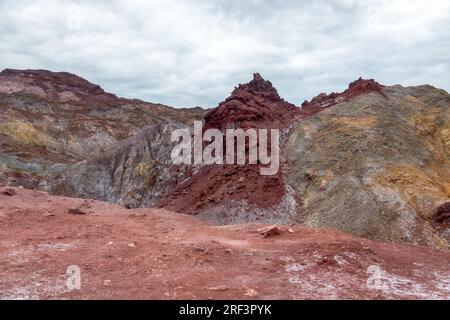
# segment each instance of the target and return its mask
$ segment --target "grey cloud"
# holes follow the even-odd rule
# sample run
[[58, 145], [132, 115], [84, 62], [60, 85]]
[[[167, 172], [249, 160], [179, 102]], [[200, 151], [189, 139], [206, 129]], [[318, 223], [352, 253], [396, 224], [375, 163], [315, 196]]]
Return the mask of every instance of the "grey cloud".
[[118, 95], [176, 106], [215, 106], [228, 95], [235, 85], [249, 80], [253, 72], [257, 71], [272, 81], [286, 100], [298, 104], [321, 92], [342, 91], [350, 81], [360, 76], [374, 78], [385, 84], [414, 85], [428, 83], [449, 91], [450, 3], [445, 0], [382, 0], [376, 1], [334, 0], [309, 2], [301, 1], [226, 0], [210, 1], [146, 1], [142, 0], [128, 1], [117, 0], [109, 1], [3, 0], [0, 4], [0, 68], [39, 68], [76, 73]]

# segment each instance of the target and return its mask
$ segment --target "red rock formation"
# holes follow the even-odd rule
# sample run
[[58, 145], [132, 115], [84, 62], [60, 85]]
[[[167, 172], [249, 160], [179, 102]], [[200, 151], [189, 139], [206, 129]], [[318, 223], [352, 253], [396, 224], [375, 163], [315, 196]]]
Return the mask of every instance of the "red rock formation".
[[324, 109], [332, 106], [344, 101], [349, 101], [361, 95], [373, 92], [378, 93], [386, 98], [383, 88], [379, 83], [372, 79], [367, 80], [360, 77], [359, 79], [349, 84], [348, 89], [341, 93], [337, 93], [333, 92], [330, 94], [322, 93], [312, 99], [310, 102], [306, 101], [302, 104], [302, 109], [301, 113], [303, 117], [307, 118], [319, 112]]
[[[249, 83], [239, 85], [226, 100], [220, 103], [218, 107], [208, 113], [205, 117], [204, 129], [216, 128], [222, 130], [226, 128], [270, 128], [287, 129], [298, 117], [307, 118], [321, 111], [342, 101], [348, 101], [368, 92], [376, 92], [386, 97], [380, 84], [373, 80], [358, 79], [350, 84], [348, 89], [341, 93], [322, 94], [303, 104], [301, 109], [283, 100], [269, 81], [264, 79], [256, 72]], [[219, 205], [231, 200], [238, 201], [244, 199], [261, 208], [268, 208], [279, 203], [285, 194], [285, 189], [281, 169], [275, 176], [261, 176], [259, 172], [259, 165], [248, 165], [244, 166], [232, 165], [204, 167], [195, 175], [180, 186], [162, 201], [162, 206], [172, 210], [194, 214], [211, 207]]]
[[254, 73], [253, 80], [246, 84], [240, 85], [232, 92], [231, 96], [224, 101], [220, 103], [218, 107], [208, 113], [205, 117], [205, 129], [213, 128], [222, 129], [231, 124], [239, 128], [280, 128], [278, 129], [286, 128], [298, 112], [298, 108], [287, 102], [278, 95], [277, 90], [273, 87], [271, 82], [263, 79], [258, 73]]
[[[264, 80], [259, 73], [254, 73], [252, 81], [238, 86], [227, 99], [205, 116], [204, 129], [218, 128], [223, 131], [227, 128], [268, 128], [287, 129], [299, 116], [306, 118], [342, 101], [348, 101], [360, 95], [371, 92], [378, 92], [384, 96], [383, 87], [375, 81], [359, 79], [351, 83], [348, 89], [342, 93], [320, 94], [309, 102], [305, 102], [300, 109], [282, 99], [270, 81]], [[171, 210], [196, 214], [207, 208], [219, 205], [226, 201], [235, 200], [246, 200], [255, 205], [262, 208], [267, 208], [278, 204], [285, 194], [284, 184], [281, 169], [276, 176], [261, 176], [259, 172], [259, 165], [249, 165], [243, 166], [233, 165], [215, 166], [202, 167], [199, 172], [180, 186], [162, 201], [162, 206]]]
[[[281, 170], [275, 176], [260, 176], [260, 165], [225, 165], [221, 166], [215, 165], [201, 168], [200, 172], [184, 183], [162, 201], [161, 205], [175, 211], [194, 214], [206, 208], [221, 204], [226, 201], [232, 200], [237, 201], [244, 199], [257, 206], [266, 208], [277, 204], [285, 193]], [[248, 84], [239, 85], [226, 100], [205, 116], [204, 130], [213, 128], [223, 130], [229, 128], [256, 129], [260, 128], [271, 129], [286, 129], [294, 120], [298, 114], [299, 109], [293, 105], [283, 100], [269, 81], [263, 79], [259, 74], [255, 73], [252, 80]]]

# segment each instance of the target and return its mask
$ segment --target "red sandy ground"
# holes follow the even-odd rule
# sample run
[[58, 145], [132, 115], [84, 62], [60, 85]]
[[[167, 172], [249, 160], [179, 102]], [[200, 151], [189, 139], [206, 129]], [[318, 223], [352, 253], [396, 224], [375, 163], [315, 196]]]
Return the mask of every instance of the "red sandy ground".
[[[191, 216], [155, 209], [138, 209], [128, 210], [116, 205], [96, 201], [50, 196], [45, 193], [16, 188], [17, 195], [4, 195], [5, 187], [0, 189], [0, 299], [264, 299], [382, 299], [401, 298], [450, 299], [450, 254], [420, 247], [376, 243], [334, 231], [314, 229], [301, 226], [281, 226], [282, 234], [264, 239], [260, 234], [262, 225], [244, 225], [220, 227], [211, 226]], [[382, 287], [370, 290], [366, 285], [369, 275], [366, 269], [371, 265], [377, 265], [384, 269]], [[78, 265], [81, 270], [81, 290], [69, 291], [66, 286], [68, 265]], [[68, 214], [69, 208], [81, 208], [85, 215]]]

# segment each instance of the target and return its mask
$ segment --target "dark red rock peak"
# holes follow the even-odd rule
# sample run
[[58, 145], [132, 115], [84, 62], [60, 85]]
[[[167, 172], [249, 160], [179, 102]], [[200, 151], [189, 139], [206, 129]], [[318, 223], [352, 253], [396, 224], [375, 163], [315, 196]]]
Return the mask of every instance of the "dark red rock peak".
[[[262, 208], [268, 208], [279, 203], [285, 194], [283, 178], [280, 170], [276, 176], [261, 176], [259, 164], [255, 166], [227, 165], [225, 166], [204, 166], [200, 171], [178, 187], [175, 191], [168, 195], [161, 201], [160, 206], [179, 212], [184, 212], [195, 214], [206, 208], [225, 203], [230, 200], [239, 201], [244, 199]], [[288, 128], [296, 118], [300, 109], [280, 98], [276, 90], [269, 81], [263, 79], [259, 74], [255, 73], [252, 80], [235, 88], [230, 97], [206, 115], [204, 130], [213, 128], [223, 130], [227, 128], [256, 129], [260, 128], [269, 129], [281, 129]]]
[[261, 95], [273, 101], [283, 100], [278, 94], [277, 90], [275, 89], [270, 81], [266, 80], [258, 73], [253, 73], [253, 80], [245, 84], [239, 84], [232, 93], [231, 98], [240, 94], [240, 91]]
[[270, 81], [264, 79], [259, 73], [255, 73], [252, 80], [245, 84], [240, 84], [225, 101], [221, 102], [218, 107], [209, 112], [205, 117], [205, 128], [213, 128], [224, 129], [230, 126], [245, 128], [258, 128], [262, 127], [269, 128], [283, 128], [288, 126], [298, 112], [298, 108], [282, 99]]
[[307, 115], [314, 114], [325, 108], [329, 107], [341, 102], [345, 101], [349, 101], [361, 95], [369, 93], [374, 92], [378, 93], [386, 98], [387, 98], [384, 92], [383, 86], [377, 82], [373, 79], [362, 79], [361, 77], [355, 81], [350, 83], [348, 89], [341, 93], [337, 93], [333, 92], [330, 94], [322, 93], [312, 99], [310, 102], [306, 101], [302, 104], [302, 113]]

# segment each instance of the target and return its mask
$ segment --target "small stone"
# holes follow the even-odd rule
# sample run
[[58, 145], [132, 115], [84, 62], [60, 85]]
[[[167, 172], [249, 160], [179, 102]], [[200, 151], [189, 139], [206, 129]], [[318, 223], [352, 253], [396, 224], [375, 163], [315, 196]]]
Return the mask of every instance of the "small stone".
[[259, 230], [261, 235], [265, 238], [268, 238], [281, 235], [282, 234], [282, 230], [279, 227], [275, 226], [272, 226]]
[[103, 283], [104, 286], [108, 287], [112, 285], [112, 281], [110, 280], [104, 280]]
[[130, 248], [136, 248], [136, 247], [135, 243], [129, 243], [128, 246]]
[[42, 215], [45, 217], [51, 217], [55, 216], [55, 214], [51, 212], [47, 212]]
[[254, 297], [258, 295], [258, 293], [255, 289], [247, 288], [245, 291], [245, 296]]
[[333, 266], [339, 265], [338, 264], [338, 263], [335, 259], [324, 256], [323, 258], [322, 256], [322, 260], [318, 262], [318, 265]]
[[11, 188], [8, 188], [4, 190], [3, 189], [2, 194], [9, 196], [13, 196], [17, 194], [17, 191]]
[[90, 200], [84, 200], [81, 205], [81, 206], [90, 209], [88, 208], [92, 208], [91, 202], [93, 201]]
[[192, 246], [192, 251], [195, 252], [205, 252], [205, 248], [204, 250], [202, 247], [195, 245]]
[[86, 215], [87, 213], [88, 212], [84, 211], [79, 208], [72, 208], [68, 209], [68, 211], [69, 214], [80, 215]]
[[109, 241], [107, 245], [113, 245], [114, 244], [111, 240], [110, 243]]
[[229, 290], [227, 286], [223, 285], [220, 286], [207, 288], [209, 289], [207, 290], [214, 291], [225, 291]]

